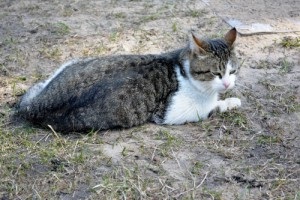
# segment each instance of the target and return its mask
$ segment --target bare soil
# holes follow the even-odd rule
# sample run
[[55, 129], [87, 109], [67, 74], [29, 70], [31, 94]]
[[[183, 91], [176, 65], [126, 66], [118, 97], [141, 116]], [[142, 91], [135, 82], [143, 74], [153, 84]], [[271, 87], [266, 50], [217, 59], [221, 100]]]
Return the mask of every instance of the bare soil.
[[[22, 94], [35, 83], [47, 77], [65, 61], [73, 58], [117, 54], [136, 54], [159, 53], [185, 46], [191, 30], [203, 36], [221, 37], [230, 27], [222, 17], [222, 11], [208, 6], [207, 2], [189, 0], [183, 1], [163, 1], [131, 0], [127, 1], [105, 0], [76, 1], [72, 0], [59, 1], [27, 0], [22, 1], [0, 0], [0, 13], [0, 199], [300, 199], [300, 58], [300, 33], [296, 31], [287, 33], [268, 33], [241, 35], [237, 38], [236, 49], [242, 64], [236, 88], [221, 97], [236, 96], [242, 99], [242, 108], [213, 116], [209, 120], [178, 126], [163, 126], [148, 124], [126, 130], [116, 130], [90, 133], [86, 134], [74, 133], [63, 135], [52, 130], [40, 129], [24, 122], [16, 122], [10, 118], [16, 103]], [[279, 6], [275, 10], [279, 13], [287, 6]], [[252, 8], [254, 14], [261, 10]], [[244, 10], [236, 8], [242, 15]], [[260, 17], [257, 13], [253, 18]]]

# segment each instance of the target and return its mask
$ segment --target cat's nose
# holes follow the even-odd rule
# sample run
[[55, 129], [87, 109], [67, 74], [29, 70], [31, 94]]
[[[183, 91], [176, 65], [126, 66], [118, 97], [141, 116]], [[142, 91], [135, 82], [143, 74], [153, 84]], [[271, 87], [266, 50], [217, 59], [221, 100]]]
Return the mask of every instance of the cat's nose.
[[223, 83], [223, 84], [226, 90], [229, 86], [231, 84], [227, 82], [226, 82]]

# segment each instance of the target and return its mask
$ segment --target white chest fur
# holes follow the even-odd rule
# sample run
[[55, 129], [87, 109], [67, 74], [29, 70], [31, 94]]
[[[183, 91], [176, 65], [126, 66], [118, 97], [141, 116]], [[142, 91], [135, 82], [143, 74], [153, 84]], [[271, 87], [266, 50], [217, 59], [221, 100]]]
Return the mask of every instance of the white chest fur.
[[203, 87], [201, 92], [200, 88], [195, 86], [190, 79], [183, 77], [180, 73], [177, 67], [176, 71], [179, 83], [179, 88], [172, 98], [169, 106], [167, 109], [165, 117], [163, 123], [166, 124], [182, 124], [186, 122], [194, 122], [207, 118], [208, 114], [217, 106], [218, 98], [218, 93], [214, 91], [207, 90]]

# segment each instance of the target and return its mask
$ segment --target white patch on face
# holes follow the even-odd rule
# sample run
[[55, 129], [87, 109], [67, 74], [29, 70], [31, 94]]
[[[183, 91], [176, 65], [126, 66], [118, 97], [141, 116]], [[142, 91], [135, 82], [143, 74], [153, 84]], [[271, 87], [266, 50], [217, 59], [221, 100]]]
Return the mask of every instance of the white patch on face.
[[229, 73], [233, 70], [231, 62], [229, 61], [226, 66], [226, 70], [224, 76], [220, 79], [219, 77], [215, 77], [212, 82], [212, 87], [216, 90], [220, 92], [223, 92], [229, 89], [232, 89], [235, 85], [236, 76], [235, 74], [231, 74]]

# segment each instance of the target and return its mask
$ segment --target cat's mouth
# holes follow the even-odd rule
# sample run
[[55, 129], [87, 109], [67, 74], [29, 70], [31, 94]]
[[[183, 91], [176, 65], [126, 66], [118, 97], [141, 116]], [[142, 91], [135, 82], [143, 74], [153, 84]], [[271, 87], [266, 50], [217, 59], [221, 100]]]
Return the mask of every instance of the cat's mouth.
[[232, 87], [226, 87], [228, 88], [224, 88], [219, 91], [219, 92], [223, 94], [227, 92], [228, 91], [232, 90]]

